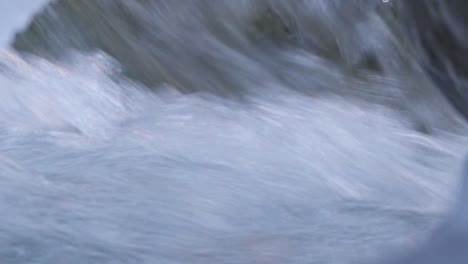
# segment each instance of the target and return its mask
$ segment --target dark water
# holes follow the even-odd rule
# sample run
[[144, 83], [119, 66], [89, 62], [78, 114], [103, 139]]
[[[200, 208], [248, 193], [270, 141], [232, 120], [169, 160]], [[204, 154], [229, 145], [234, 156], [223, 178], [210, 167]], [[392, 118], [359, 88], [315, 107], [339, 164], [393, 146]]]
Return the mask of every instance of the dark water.
[[[0, 63], [0, 207], [5, 214], [0, 221], [0, 263], [364, 263], [421, 245], [459, 199], [461, 168], [467, 141], [466, 124], [417, 63], [417, 52], [406, 38], [401, 16], [393, 2], [369, 1], [194, 1], [60, 1], [33, 17], [36, 7], [27, 4], [15, 11], [29, 16], [33, 22], [14, 37], [13, 32], [26, 21], [5, 23], [4, 31], [11, 35], [11, 46], [2, 52]], [[450, 239], [464, 228], [465, 212], [461, 208], [441, 235]]]

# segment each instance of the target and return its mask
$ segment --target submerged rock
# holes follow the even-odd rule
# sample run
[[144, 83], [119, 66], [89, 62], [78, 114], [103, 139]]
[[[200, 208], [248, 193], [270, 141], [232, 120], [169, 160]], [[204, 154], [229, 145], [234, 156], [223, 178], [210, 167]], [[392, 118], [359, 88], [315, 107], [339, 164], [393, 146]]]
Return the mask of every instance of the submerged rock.
[[466, 82], [468, 78], [468, 38], [468, 18], [466, 14], [468, 10], [468, 2], [464, 0], [452, 0], [448, 1], [430, 0], [416, 0], [412, 1], [402, 1], [402, 9], [405, 15], [402, 16], [404, 25], [408, 29], [407, 33], [412, 43], [416, 48], [418, 60], [425, 70], [439, 87], [442, 92], [457, 110], [468, 119], [468, 86]]
[[[368, 71], [383, 72], [382, 56], [378, 54], [377, 45], [363, 40], [363, 27], [373, 27], [371, 19], [377, 15], [372, 8], [362, 8], [366, 1], [331, 1], [316, 1], [312, 3], [301, 1], [291, 3], [269, 0], [234, 3], [230, 1], [189, 1], [182, 4], [171, 1], [140, 0], [136, 1], [112, 0], [95, 1], [79, 0], [59, 0], [52, 3], [36, 16], [25, 30], [17, 34], [12, 45], [17, 50], [54, 60], [62, 58], [68, 50], [92, 51], [101, 50], [118, 60], [122, 64], [127, 75], [151, 87], [155, 87], [164, 82], [170, 83], [183, 92], [208, 91], [231, 95], [242, 91], [248, 84], [257, 83], [262, 79], [289, 80], [288, 63], [284, 61], [284, 52], [300, 50], [314, 54], [345, 70], [357, 68]], [[335, 14], [337, 18], [332, 25], [326, 18]]]
[[152, 57], [147, 51], [140, 46], [137, 41], [145, 41], [139, 34], [144, 28], [134, 14], [127, 9], [123, 1], [106, 0], [102, 1], [72, 0], [60, 0], [52, 3], [36, 16], [25, 30], [17, 34], [12, 45], [18, 51], [30, 53], [53, 60], [60, 59], [71, 50], [87, 51], [102, 50], [115, 58], [126, 67], [124, 67], [128, 75], [150, 85], [160, 82], [156, 72], [148, 64]]

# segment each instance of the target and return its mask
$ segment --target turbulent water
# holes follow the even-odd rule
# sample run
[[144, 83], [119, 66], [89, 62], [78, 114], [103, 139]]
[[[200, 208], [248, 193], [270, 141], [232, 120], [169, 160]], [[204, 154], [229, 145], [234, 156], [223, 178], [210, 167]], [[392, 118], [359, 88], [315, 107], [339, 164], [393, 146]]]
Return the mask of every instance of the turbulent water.
[[[116, 41], [95, 40], [61, 24], [49, 36], [55, 44], [39, 46], [43, 41], [33, 37], [40, 52], [23, 56], [6, 46], [0, 57], [0, 206], [3, 216], [0, 220], [0, 263], [314, 263], [365, 263], [420, 244], [444, 217], [460, 191], [460, 171], [468, 139], [465, 126], [443, 97], [404, 55], [406, 50], [390, 17], [384, 12], [392, 3], [355, 1], [344, 9], [335, 1], [302, 1], [296, 5], [276, 1], [219, 1], [207, 10], [205, 1], [178, 2], [170, 0], [141, 8], [147, 1], [122, 1], [140, 16], [143, 29], [154, 34], [139, 40], [117, 21], [104, 20], [116, 26], [115, 32], [134, 48], [122, 56], [120, 49], [109, 48]], [[295, 22], [294, 36], [279, 44], [271, 30], [260, 39], [247, 37], [255, 6], [258, 10], [267, 7]], [[37, 7], [31, 1], [18, 11], [1, 11], [33, 15]], [[5, 22], [4, 33], [12, 35], [24, 22]], [[322, 30], [318, 41], [307, 26]], [[332, 39], [336, 41], [331, 52], [323, 49]], [[370, 53], [377, 63], [362, 63]], [[61, 53], [60, 60], [49, 58], [49, 53]], [[81, 44], [67, 50], [69, 43]], [[49, 17], [61, 17], [50, 10]], [[135, 69], [146, 71], [139, 76]], [[75, 32], [67, 38], [66, 31]]]

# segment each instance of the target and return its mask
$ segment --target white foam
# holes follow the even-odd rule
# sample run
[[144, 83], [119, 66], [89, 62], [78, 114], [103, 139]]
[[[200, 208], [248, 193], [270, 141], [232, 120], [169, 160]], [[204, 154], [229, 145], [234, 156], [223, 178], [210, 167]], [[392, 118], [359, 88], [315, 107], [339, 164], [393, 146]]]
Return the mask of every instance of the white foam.
[[[384, 247], [416, 241], [438, 221], [437, 215], [446, 211], [454, 195], [458, 165], [465, 150], [466, 138], [460, 135], [427, 135], [414, 131], [404, 117], [389, 108], [337, 96], [305, 96], [280, 87], [271, 90], [267, 97], [251, 97], [249, 105], [200, 94], [184, 95], [170, 91], [153, 94], [133, 83], [113, 75], [114, 64], [104, 56], [78, 56], [72, 64], [58, 66], [36, 59], [22, 60], [8, 53], [0, 78], [0, 208], [9, 214], [0, 220], [0, 259], [18, 259], [33, 258], [39, 263], [50, 263], [58, 260], [88, 262], [98, 255], [105, 264], [117, 259], [138, 259], [143, 263], [188, 263], [207, 262], [245, 263], [253, 259], [260, 261], [279, 260], [294, 263], [334, 261], [338, 262], [375, 256]], [[408, 232], [416, 235], [408, 238]]]

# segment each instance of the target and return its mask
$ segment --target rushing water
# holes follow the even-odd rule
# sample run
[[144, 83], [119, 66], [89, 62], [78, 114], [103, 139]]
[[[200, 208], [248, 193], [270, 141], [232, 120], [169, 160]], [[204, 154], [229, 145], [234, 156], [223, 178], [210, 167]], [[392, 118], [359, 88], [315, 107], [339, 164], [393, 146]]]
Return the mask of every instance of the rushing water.
[[[348, 50], [341, 49], [343, 57], [333, 63], [319, 55], [320, 45], [311, 45], [306, 29], [301, 35], [307, 45], [253, 47], [238, 33], [251, 1], [240, 1], [238, 6], [221, 0], [203, 15], [194, 0], [178, 6], [173, 0], [158, 2], [162, 11], [153, 16], [141, 15], [152, 28], [157, 26], [159, 46], [146, 38], [144, 62], [145, 71], [154, 71], [161, 83], [151, 82], [151, 89], [122, 73], [122, 65], [102, 51], [67, 51], [64, 59], [54, 62], [35, 56], [21, 56], [5, 47], [0, 60], [0, 195], [0, 263], [294, 263], [362, 263], [420, 244], [443, 218], [459, 191], [460, 171], [468, 140], [464, 125], [426, 78], [397, 57], [388, 57], [403, 50], [378, 16], [371, 16], [370, 21], [346, 26], [362, 35], [345, 36], [337, 30], [353, 20], [354, 11], [341, 14], [341, 20], [328, 17], [335, 12], [325, 1], [304, 1], [316, 16], [308, 16], [295, 6], [275, 6], [302, 21], [314, 18], [334, 36], [341, 36]], [[361, 75], [342, 68], [355, 67], [362, 47], [378, 53], [378, 59], [385, 69], [380, 71], [363, 70]], [[199, 30], [222, 18], [231, 35]], [[6, 13], [31, 15], [38, 8], [31, 3]], [[10, 34], [25, 22], [10, 22], [1, 21], [11, 26], [0, 29]], [[216, 91], [241, 91], [241, 100]], [[136, 2], [127, 1], [137, 12], [144, 12]], [[192, 34], [185, 26], [188, 20], [198, 32]], [[137, 63], [123, 60], [124, 67]], [[57, 39], [64, 45], [68, 39]], [[406, 64], [405, 72], [397, 71]]]

